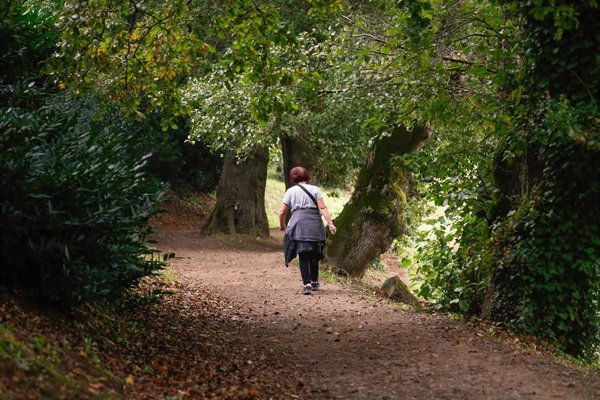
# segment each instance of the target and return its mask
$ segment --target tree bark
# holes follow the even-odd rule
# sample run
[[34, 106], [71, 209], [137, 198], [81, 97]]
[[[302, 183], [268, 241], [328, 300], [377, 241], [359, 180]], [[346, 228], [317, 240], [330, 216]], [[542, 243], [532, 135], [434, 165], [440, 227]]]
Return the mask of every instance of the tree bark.
[[394, 301], [400, 302], [411, 306], [417, 309], [420, 309], [420, 305], [418, 299], [411, 292], [407, 285], [401, 280], [399, 276], [393, 276], [385, 281], [381, 288], [381, 292], [387, 297]]
[[337, 273], [360, 278], [379, 255], [385, 252], [396, 237], [406, 232], [406, 224], [404, 216], [407, 195], [411, 189], [411, 174], [398, 156], [412, 152], [423, 144], [429, 137], [427, 129], [420, 125], [409, 131], [405, 126], [396, 126], [390, 136], [383, 137], [376, 142], [370, 152], [365, 166], [361, 169], [353, 195], [335, 222], [338, 233], [331, 237], [328, 247], [329, 262]]
[[297, 127], [297, 135], [294, 136], [285, 134], [280, 137], [282, 149], [283, 169], [284, 181], [287, 189], [293, 186], [289, 179], [289, 173], [292, 168], [297, 166], [301, 166], [307, 169], [311, 176], [311, 183], [315, 183], [319, 180], [317, 178], [316, 159], [314, 149], [308, 143], [306, 139], [309, 133], [309, 128], [305, 123]]
[[[524, 16], [524, 49], [530, 56], [527, 78], [519, 82], [525, 89], [523, 113], [514, 114], [514, 126], [522, 126], [523, 132], [511, 133], [510, 148], [500, 148], [496, 157], [494, 175], [499, 194], [490, 228], [494, 233], [489, 248], [493, 250], [491, 281], [482, 309], [482, 315], [557, 342], [561, 348], [572, 355], [593, 357], [598, 345], [600, 326], [597, 318], [598, 290], [597, 245], [600, 222], [600, 187], [596, 183], [600, 181], [600, 152], [593, 138], [599, 129], [593, 118], [597, 113], [596, 99], [600, 96], [600, 87], [597, 83], [600, 70], [596, 54], [589, 49], [600, 47], [600, 37], [596, 34], [599, 9], [590, 2], [572, 2], [578, 24], [557, 38], [554, 18], [537, 18], [531, 11], [536, 6], [528, 2], [515, 2]], [[559, 103], [578, 116], [562, 125], [552, 121], [558, 117], [549, 105]], [[511, 164], [504, 161], [506, 155], [510, 156]]]
[[217, 190], [217, 198], [216, 203], [205, 226], [205, 232], [212, 233], [219, 232], [229, 234], [246, 234], [258, 236], [269, 236], [269, 232], [264, 200], [269, 154], [267, 148], [256, 148], [244, 161], [238, 162], [235, 153], [227, 150], [224, 161], [223, 168]]

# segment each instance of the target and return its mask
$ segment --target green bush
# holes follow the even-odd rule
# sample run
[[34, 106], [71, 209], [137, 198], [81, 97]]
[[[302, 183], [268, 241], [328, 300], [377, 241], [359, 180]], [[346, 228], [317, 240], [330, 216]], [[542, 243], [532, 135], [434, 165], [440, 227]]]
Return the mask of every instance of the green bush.
[[190, 190], [209, 193], [215, 189], [219, 180], [223, 162], [223, 158], [217, 153], [211, 150], [200, 141], [193, 144], [188, 142], [189, 128], [185, 120], [180, 121], [181, 127], [164, 131], [160, 130], [159, 120], [149, 117], [143, 125], [132, 126], [132, 131], [137, 131], [136, 135], [146, 138], [143, 145], [143, 152], [150, 152], [154, 153], [148, 160], [147, 170], [149, 175], [153, 176], [164, 182], [168, 182], [170, 187], [176, 190]]
[[485, 219], [476, 216], [464, 210], [455, 213], [447, 211], [446, 215], [428, 220], [427, 224], [431, 225], [431, 230], [420, 232], [417, 236], [416, 253], [413, 260], [418, 267], [418, 278], [421, 282], [418, 293], [423, 298], [435, 301], [436, 308], [465, 313], [476, 314], [481, 312], [489, 283], [490, 273], [490, 259], [488, 227]]
[[148, 219], [157, 212], [156, 203], [161, 200], [162, 188], [155, 182], [144, 177], [143, 167], [148, 156], [134, 157], [139, 140], [110, 124], [93, 124], [80, 112], [86, 105], [77, 111], [73, 102], [60, 101], [56, 104], [25, 108], [0, 108], [0, 214], [2, 226], [0, 237], [0, 282], [38, 295], [50, 301], [70, 304], [102, 298], [114, 298], [137, 283], [142, 277], [154, 274], [163, 268], [163, 262], [144, 242], [149, 230]]

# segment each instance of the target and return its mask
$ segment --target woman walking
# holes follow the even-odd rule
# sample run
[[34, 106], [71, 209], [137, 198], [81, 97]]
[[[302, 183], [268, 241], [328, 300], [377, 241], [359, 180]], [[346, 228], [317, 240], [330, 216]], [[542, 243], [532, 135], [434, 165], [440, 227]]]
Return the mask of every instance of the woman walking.
[[[285, 231], [284, 240], [284, 253], [286, 266], [298, 255], [303, 285], [302, 293], [309, 296], [313, 290], [319, 290], [318, 276], [319, 272], [319, 261], [324, 258], [326, 234], [321, 217], [321, 213], [328, 224], [328, 229], [332, 234], [336, 234], [336, 228], [333, 223], [331, 216], [324, 202], [320, 189], [316, 186], [308, 184], [310, 177], [306, 169], [302, 167], [294, 167], [290, 172], [290, 180], [294, 185], [287, 190], [283, 199], [283, 204], [279, 215], [280, 229]], [[288, 212], [292, 212], [289, 222], [286, 227], [286, 219]]]

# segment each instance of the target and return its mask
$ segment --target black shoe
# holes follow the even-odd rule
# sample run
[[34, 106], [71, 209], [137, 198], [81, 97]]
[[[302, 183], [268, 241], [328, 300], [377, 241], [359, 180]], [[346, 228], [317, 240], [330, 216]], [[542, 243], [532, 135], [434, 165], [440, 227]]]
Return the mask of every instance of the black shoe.
[[318, 281], [312, 281], [311, 283], [311, 287], [313, 291], [317, 291], [320, 290], [320, 285]]

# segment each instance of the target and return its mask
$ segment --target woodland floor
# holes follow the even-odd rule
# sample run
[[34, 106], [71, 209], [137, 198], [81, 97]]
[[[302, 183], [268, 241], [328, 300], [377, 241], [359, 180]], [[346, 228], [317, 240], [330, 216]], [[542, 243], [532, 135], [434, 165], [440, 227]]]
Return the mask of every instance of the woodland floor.
[[[161, 250], [175, 252], [178, 257], [172, 261], [172, 272], [188, 287], [209, 288], [217, 297], [227, 299], [230, 308], [227, 312], [229, 323], [237, 326], [235, 344], [246, 352], [255, 369], [264, 371], [269, 378], [261, 388], [265, 395], [280, 398], [353, 399], [600, 399], [600, 376], [594, 373], [586, 373], [537, 350], [533, 344], [523, 344], [516, 338], [494, 336], [483, 324], [469, 323], [440, 315], [405, 310], [397, 305], [368, 294], [363, 290], [324, 283], [322, 290], [306, 296], [300, 294], [301, 284], [299, 273], [293, 264], [288, 270], [282, 264], [280, 232], [272, 231], [272, 237], [258, 241], [248, 238], [202, 237], [194, 230], [161, 230], [156, 235]], [[275, 386], [281, 378], [283, 392]]]
[[[10, 342], [27, 337], [45, 337], [34, 351], [43, 355], [43, 363], [21, 350], [13, 361], [0, 358], [0, 399], [78, 398], [191, 399], [215, 398], [224, 399], [507, 399], [600, 399], [600, 375], [557, 359], [528, 340], [498, 330], [488, 324], [451, 318], [445, 315], [412, 311], [378, 297], [359, 285], [324, 283], [321, 290], [310, 296], [300, 295], [301, 284], [297, 264], [285, 269], [282, 260], [280, 231], [271, 231], [272, 238], [259, 239], [241, 236], [201, 236], [196, 225], [201, 216], [172, 220], [168, 215], [158, 222], [154, 238], [160, 251], [177, 253], [167, 270], [169, 280], [164, 287], [174, 292], [161, 303], [140, 306], [118, 318], [99, 316], [93, 323], [49, 316], [31, 317], [32, 313], [13, 301], [0, 302], [0, 322], [8, 322], [12, 328], [0, 331], [6, 351], [17, 347]], [[53, 385], [56, 367], [69, 371], [59, 386]], [[63, 342], [58, 350], [48, 351], [44, 342]], [[63, 338], [79, 331], [79, 340]], [[44, 364], [49, 359], [55, 360], [52, 369]]]

